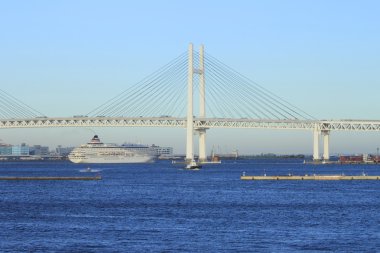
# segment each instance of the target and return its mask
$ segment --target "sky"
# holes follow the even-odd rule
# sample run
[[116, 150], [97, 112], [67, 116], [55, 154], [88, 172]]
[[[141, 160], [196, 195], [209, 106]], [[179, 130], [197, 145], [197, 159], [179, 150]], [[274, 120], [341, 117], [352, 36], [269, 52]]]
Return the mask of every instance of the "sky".
[[[85, 114], [150, 74], [185, 51], [190, 41], [197, 47], [204, 43], [206, 51], [242, 74], [310, 114], [319, 119], [379, 119], [380, 67], [379, 63], [380, 55], [380, 2], [367, 0], [359, 1], [342, 0], [328, 1], [281, 0], [253, 1], [176, 1], [172, 0], [108, 1], [85, 0], [47, 1], [40, 0], [0, 1], [0, 88], [46, 115], [53, 117], [62, 117]], [[0, 131], [0, 138], [4, 143], [17, 144], [23, 142], [32, 144], [75, 146], [88, 141], [95, 132], [106, 142], [122, 143], [128, 141], [173, 146], [176, 153], [183, 153], [185, 146], [185, 129], [130, 128], [61, 128], [57, 129], [5, 129]], [[308, 131], [252, 130], [224, 130], [208, 130], [208, 154], [212, 146], [221, 148], [225, 153], [237, 148], [242, 153], [312, 153], [312, 133]], [[380, 133], [348, 133], [332, 132], [331, 139], [331, 153], [363, 153], [375, 152], [380, 143]]]

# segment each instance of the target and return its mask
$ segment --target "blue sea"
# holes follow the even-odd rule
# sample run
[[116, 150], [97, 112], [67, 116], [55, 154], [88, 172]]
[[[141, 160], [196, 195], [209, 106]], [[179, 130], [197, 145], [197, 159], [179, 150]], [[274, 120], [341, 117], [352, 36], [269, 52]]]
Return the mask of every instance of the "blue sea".
[[91, 169], [102, 170], [98, 173], [80, 172], [88, 166], [65, 162], [18, 162], [0, 163], [0, 176], [86, 176], [101, 173], [101, 181], [0, 181], [0, 252], [380, 252], [380, 181], [241, 181], [242, 172], [247, 175], [322, 174], [335, 174], [358, 175], [364, 172], [370, 175], [380, 175], [380, 165], [308, 165], [297, 159], [247, 160], [226, 161], [219, 165], [207, 165], [198, 171], [185, 170], [165, 160], [150, 164], [91, 165]]

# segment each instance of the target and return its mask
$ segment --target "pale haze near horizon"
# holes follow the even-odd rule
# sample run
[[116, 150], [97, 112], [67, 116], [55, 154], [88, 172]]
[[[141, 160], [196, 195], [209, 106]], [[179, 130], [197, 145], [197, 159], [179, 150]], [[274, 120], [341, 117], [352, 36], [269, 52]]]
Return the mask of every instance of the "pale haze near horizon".
[[[142, 79], [186, 50], [190, 41], [196, 46], [204, 44], [207, 52], [239, 72], [310, 114], [319, 119], [380, 119], [378, 94], [380, 90], [379, 64], [380, 48], [379, 18], [380, 3], [375, 1], [191, 1], [93, 1], [7, 1], [0, 3], [1, 34], [0, 39], [0, 88], [46, 115], [53, 117], [68, 117], [88, 112]], [[176, 153], [184, 153], [185, 143], [185, 130], [168, 128], [59, 128], [55, 129], [1, 129], [0, 136], [3, 142], [13, 144], [24, 142], [28, 144], [75, 146], [88, 141], [95, 132], [106, 142], [122, 143], [126, 141], [174, 147]], [[312, 133], [308, 131], [238, 129], [208, 130], [207, 143], [207, 153], [211, 152], [212, 146], [219, 147], [224, 153], [237, 149], [241, 153], [312, 153]], [[330, 150], [332, 154], [347, 153], [374, 153], [380, 144], [380, 133], [340, 132], [331, 133]]]

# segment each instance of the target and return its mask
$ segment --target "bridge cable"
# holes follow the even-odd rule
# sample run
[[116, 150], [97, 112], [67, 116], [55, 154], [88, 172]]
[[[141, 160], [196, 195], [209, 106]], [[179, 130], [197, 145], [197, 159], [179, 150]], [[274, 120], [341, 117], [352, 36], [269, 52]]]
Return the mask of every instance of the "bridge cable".
[[237, 76], [244, 80], [248, 83], [252, 83], [253, 84], [257, 87], [262, 90], [264, 94], [265, 94], [272, 99], [273, 99], [280, 104], [294, 113], [300, 116], [305, 119], [310, 118], [315, 119], [314, 117], [295, 106], [291, 104], [285, 100], [257, 83], [244, 76], [230, 67], [225, 64], [214, 57], [208, 54], [207, 53], [207, 57], [210, 58], [218, 63], [226, 69], [233, 73]]
[[[280, 114], [283, 118], [287, 117], [270, 105], [270, 104], [274, 104], [269, 101], [269, 103], [260, 97], [260, 93], [259, 95], [255, 94], [253, 94], [245, 87], [248, 85], [240, 85], [236, 81], [232, 79], [227, 75], [225, 73], [214, 68], [212, 64], [210, 64], [211, 68], [216, 70], [217, 74], [220, 74], [219, 79], [222, 83], [227, 84], [224, 86], [228, 86], [228, 84], [238, 84], [237, 87], [232, 86], [234, 87], [227, 92], [235, 94], [240, 91], [240, 93], [235, 99], [237, 101], [241, 100], [246, 101], [247, 96], [246, 95], [250, 93], [251, 93], [251, 96], [255, 97], [258, 103], [254, 104], [253, 101], [251, 102], [248, 100], [247, 103], [253, 107], [254, 107], [269, 118], [267, 114], [263, 112], [265, 111], [273, 116], [278, 119], [281, 119], [274, 113]], [[260, 106], [263, 110], [260, 109], [256, 106]], [[237, 102], [233, 102], [232, 104], [237, 104]], [[247, 105], [246, 108], [250, 108]], [[244, 108], [242, 106], [241, 110]], [[260, 105], [263, 104], [265, 105]]]
[[[110, 109], [113, 114], [115, 114], [118, 110], [119, 112], [121, 111], [128, 106], [142, 104], [140, 103], [142, 102], [137, 100], [141, 97], [139, 96], [144, 93], [149, 92], [149, 90], [152, 90], [160, 88], [157, 84], [157, 80], [161, 80], [161, 79], [165, 78], [165, 74], [169, 71], [165, 70], [164, 73], [160, 73], [156, 75], [155, 80], [147, 80], [144, 85], [143, 87], [137, 87], [136, 91], [129, 95], [130, 96], [123, 97], [123, 101], [118, 104], [112, 104], [108, 110], [109, 113]], [[148, 100], [145, 97], [144, 100]], [[139, 115], [134, 115], [137, 116]]]
[[148, 90], [153, 86], [152, 80], [162, 77], [162, 75], [167, 69], [172, 67], [185, 59], [187, 54], [184, 53], [179, 56], [154, 72], [142, 80], [131, 87], [125, 90], [121, 93], [107, 101], [90, 112], [86, 115], [92, 115], [102, 113], [106, 114], [109, 112], [115, 114], [117, 110], [126, 106], [125, 102], [124, 100], [129, 97], [134, 97], [141, 93], [141, 88]]

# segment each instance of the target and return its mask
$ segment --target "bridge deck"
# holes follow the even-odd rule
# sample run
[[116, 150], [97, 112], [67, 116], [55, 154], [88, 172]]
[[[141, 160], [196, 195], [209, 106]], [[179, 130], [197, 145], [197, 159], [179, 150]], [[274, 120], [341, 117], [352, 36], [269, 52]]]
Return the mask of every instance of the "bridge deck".
[[[194, 129], [221, 128], [242, 128], [273, 129], [310, 130], [318, 129], [321, 131], [325, 130], [356, 131], [380, 131], [380, 121], [375, 120], [371, 121], [367, 120], [324, 120], [320, 121], [316, 120], [281, 120], [259, 119], [242, 119], [220, 118], [194, 118]], [[162, 117], [139, 117], [135, 118], [131, 117], [69, 117], [67, 118], [40, 118], [18, 119], [4, 119], [0, 120], [0, 128], [35, 128], [58, 127], [177, 127], [186, 128], [186, 118]]]

